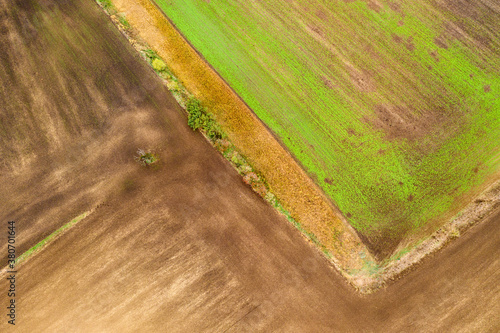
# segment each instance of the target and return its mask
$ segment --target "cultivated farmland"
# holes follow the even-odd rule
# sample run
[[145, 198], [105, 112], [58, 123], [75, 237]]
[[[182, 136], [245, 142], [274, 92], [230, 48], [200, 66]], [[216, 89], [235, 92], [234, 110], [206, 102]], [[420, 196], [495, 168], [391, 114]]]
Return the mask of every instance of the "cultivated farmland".
[[[3, 269], [6, 262], [6, 221], [16, 220], [16, 248], [19, 255], [43, 239], [54, 237], [49, 244], [16, 267], [16, 326], [8, 324], [5, 310], [11, 299], [6, 295], [10, 282], [4, 269], [0, 270], [0, 303], [3, 309], [0, 332], [252, 332], [258, 331], [320, 332], [474, 332], [499, 331], [500, 327], [500, 213], [497, 209], [491, 216], [441, 252], [427, 259], [405, 279], [393, 282], [376, 294], [360, 296], [316, 249], [308, 244], [286, 219], [241, 181], [241, 177], [208, 143], [201, 135], [187, 127], [185, 114], [162, 83], [93, 1], [0, 0], [0, 109], [1, 121], [0, 216], [4, 236], [0, 237], [0, 262]], [[157, 167], [146, 168], [133, 161], [138, 147], [153, 148], [160, 161]]]
[[492, 1], [463, 2], [419, 0], [410, 3], [381, 1], [232, 1], [156, 0], [160, 8], [192, 44], [242, 98], [290, 151], [380, 258], [389, 255], [405, 236], [428, 234], [451, 218], [497, 177], [499, 164], [500, 120], [500, 64], [499, 43], [500, 19], [499, 6]]
[[[18, 6], [9, 1], [1, 6], [0, 37], [0, 79], [2, 83], [0, 91], [0, 176], [2, 187], [0, 195], [0, 219], [5, 220], [17, 220], [19, 236], [16, 245], [19, 254], [27, 250], [76, 216], [97, 206], [111, 193], [123, 191], [129, 173], [135, 169], [134, 155], [138, 147], [157, 149], [160, 153], [164, 144], [175, 139], [174, 133], [168, 138], [159, 130], [162, 113], [158, 115], [156, 105], [175, 104], [174, 100], [165, 94], [165, 89], [159, 82], [150, 80], [154, 75], [137, 53], [130, 52], [128, 42], [120, 39], [121, 35], [109, 20], [96, 16], [96, 4], [77, 6], [70, 2], [57, 5], [42, 1], [24, 1]], [[3, 238], [0, 244], [4, 255], [8, 246]]]

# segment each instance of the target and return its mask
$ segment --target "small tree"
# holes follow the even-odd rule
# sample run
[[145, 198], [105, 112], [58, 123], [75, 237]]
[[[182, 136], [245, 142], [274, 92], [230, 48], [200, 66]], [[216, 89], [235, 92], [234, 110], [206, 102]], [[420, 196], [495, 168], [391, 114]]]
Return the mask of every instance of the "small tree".
[[142, 165], [147, 167], [152, 165], [158, 161], [158, 156], [150, 151], [151, 150], [138, 149], [137, 152], [137, 156], [134, 157], [135, 160]]

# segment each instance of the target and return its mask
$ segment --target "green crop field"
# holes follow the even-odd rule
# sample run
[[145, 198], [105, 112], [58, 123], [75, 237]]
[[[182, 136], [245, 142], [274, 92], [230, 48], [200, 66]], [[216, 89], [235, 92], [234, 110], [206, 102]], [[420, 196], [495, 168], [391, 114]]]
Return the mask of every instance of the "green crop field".
[[402, 238], [425, 226], [437, 227], [440, 217], [471, 200], [487, 180], [495, 179], [500, 163], [500, 5], [487, 0], [473, 2], [420, 0], [410, 2], [368, 1], [281, 1], [155, 0], [158, 5], [184, 35], [287, 147], [316, 182], [339, 208], [352, 225], [377, 251], [384, 252], [393, 249]]

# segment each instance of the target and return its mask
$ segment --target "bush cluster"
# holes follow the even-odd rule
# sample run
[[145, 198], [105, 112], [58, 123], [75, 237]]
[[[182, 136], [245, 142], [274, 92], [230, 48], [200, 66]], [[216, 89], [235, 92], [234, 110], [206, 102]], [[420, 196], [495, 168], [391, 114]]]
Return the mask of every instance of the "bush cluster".
[[[115, 9], [111, 1], [112, 0], [99, 0], [97, 1], [105, 10], [110, 11], [115, 11]], [[110, 12], [110, 14], [115, 14], [111, 12]]]
[[136, 151], [137, 155], [134, 158], [137, 162], [143, 166], [150, 166], [154, 164], [158, 161], [158, 156], [149, 150], [139, 149]]
[[154, 60], [152, 60], [152, 66], [156, 71], [161, 72], [166, 70], [167, 68], [167, 66], [164, 61], [159, 58], [154, 58]]
[[225, 136], [220, 127], [216, 122], [212, 114], [207, 112], [203, 106], [202, 106], [200, 101], [194, 98], [192, 98], [187, 102], [186, 107], [188, 114], [188, 125], [194, 130], [200, 129], [205, 132], [208, 137], [213, 141], [217, 139], [223, 139]]

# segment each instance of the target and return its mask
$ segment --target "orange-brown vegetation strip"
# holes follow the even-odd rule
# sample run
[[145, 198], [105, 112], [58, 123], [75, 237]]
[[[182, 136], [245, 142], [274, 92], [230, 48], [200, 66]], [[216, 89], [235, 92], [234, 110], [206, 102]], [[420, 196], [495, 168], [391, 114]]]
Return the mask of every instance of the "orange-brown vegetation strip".
[[146, 0], [115, 0], [114, 3], [119, 11], [125, 13], [127, 19], [140, 35], [165, 61], [184, 86], [212, 112], [223, 127], [229, 138], [244, 155], [256, 170], [263, 174], [271, 190], [290, 213], [307, 231], [312, 232], [333, 256], [336, 264], [341, 270], [360, 269], [364, 262], [372, 260], [366, 248], [352, 229], [297, 163], [245, 104], [204, 60], [199, 55], [155, 6]]

